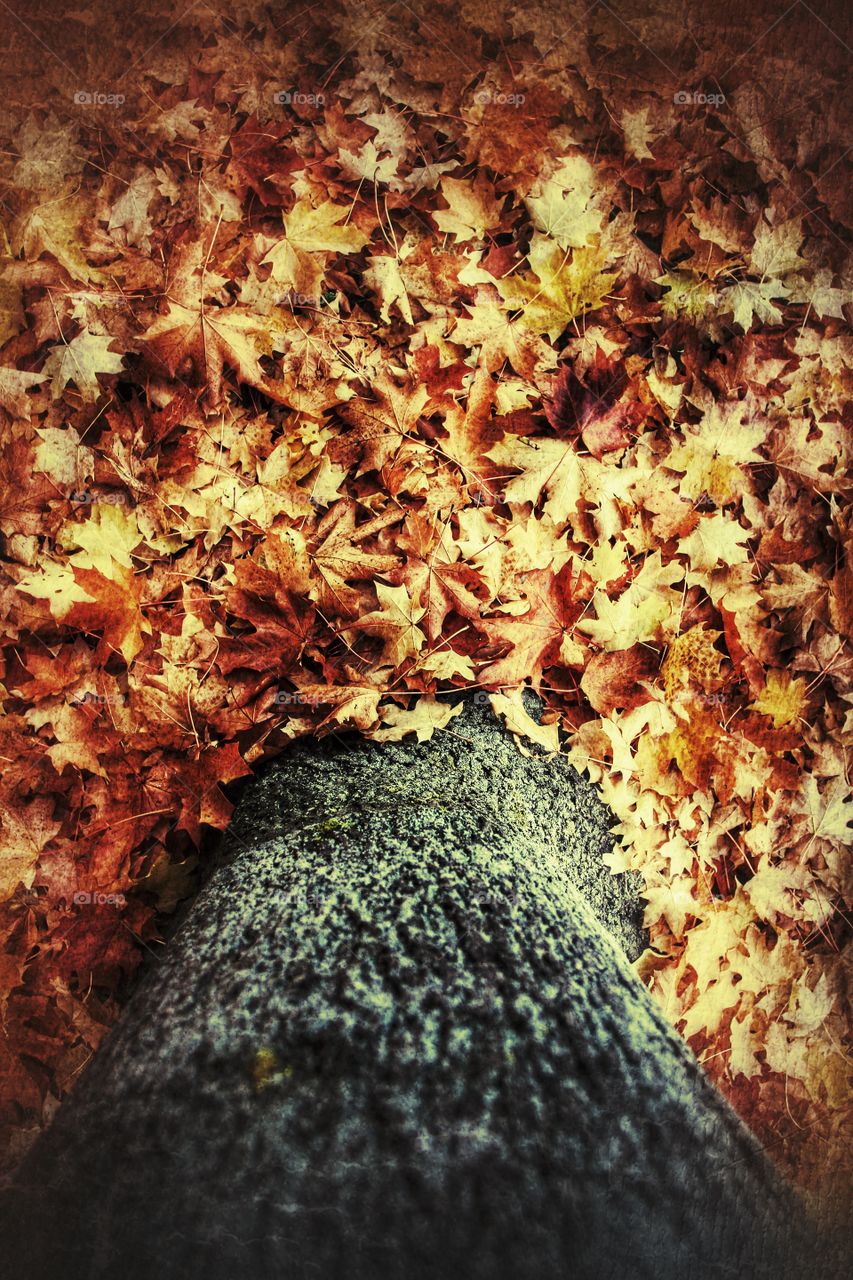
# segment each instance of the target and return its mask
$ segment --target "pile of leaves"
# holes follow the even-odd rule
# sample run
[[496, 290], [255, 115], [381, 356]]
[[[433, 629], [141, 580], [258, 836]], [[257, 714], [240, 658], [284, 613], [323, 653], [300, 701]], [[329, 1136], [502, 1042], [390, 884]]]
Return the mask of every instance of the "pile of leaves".
[[[651, 946], [638, 965], [655, 998], [769, 1149], [806, 1182], [834, 1168], [850, 1126], [845, 953], [849, 956], [850, 727], [853, 720], [850, 260], [842, 120], [845, 48], [832, 23], [799, 4], [783, 21], [760, 4], [721, 29], [666, 3], [576, 10], [504, 0], [417, 0], [385, 10], [355, 0], [300, 10], [250, 3], [175, 11], [159, 0], [143, 16], [101, 7], [7, 18], [14, 66], [5, 84], [3, 279], [0, 294], [2, 737], [0, 896], [4, 1109], [17, 1157], [74, 1081], [116, 1015], [131, 975], [231, 811], [234, 783], [298, 736], [351, 729], [385, 740], [446, 729], [449, 689], [484, 688], [512, 728], [564, 752], [596, 781], [619, 822], [610, 866], [642, 873]], [[519, 703], [526, 684], [547, 702], [543, 726], [534, 726]]]

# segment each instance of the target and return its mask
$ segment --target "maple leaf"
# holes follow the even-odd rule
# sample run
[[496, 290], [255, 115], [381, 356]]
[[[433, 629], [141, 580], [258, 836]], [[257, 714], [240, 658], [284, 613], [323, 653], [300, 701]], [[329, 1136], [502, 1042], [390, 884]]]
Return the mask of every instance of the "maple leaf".
[[765, 687], [759, 697], [750, 704], [750, 708], [770, 717], [776, 729], [801, 719], [808, 701], [808, 686], [806, 680], [793, 678], [788, 671], [769, 670], [767, 674]]
[[458, 560], [458, 549], [421, 516], [411, 513], [406, 519], [405, 531], [397, 545], [401, 551], [408, 553], [401, 579], [411, 596], [424, 602], [424, 623], [427, 636], [433, 642], [440, 634], [446, 617], [451, 611], [471, 620], [479, 618], [483, 600], [476, 593], [483, 590], [483, 580], [478, 568]]
[[345, 631], [363, 631], [381, 638], [383, 642], [383, 660], [397, 668], [408, 658], [415, 658], [426, 641], [425, 633], [416, 625], [424, 617], [425, 609], [410, 595], [405, 586], [394, 587], [376, 581], [375, 588], [380, 608], [364, 614], [346, 627]]
[[14, 168], [14, 180], [21, 188], [34, 191], [48, 191], [55, 193], [66, 188], [65, 178], [80, 173], [84, 153], [79, 141], [79, 128], [74, 122], [61, 119], [51, 109], [44, 117], [34, 112], [27, 115], [16, 136], [16, 143], [20, 156]]
[[833, 286], [834, 274], [829, 268], [815, 271], [810, 279], [800, 276], [787, 277], [786, 284], [789, 300], [805, 304], [822, 319], [831, 317], [844, 320], [844, 306], [848, 304], [850, 299], [849, 290]]
[[664, 315], [676, 320], [684, 319], [700, 328], [715, 334], [720, 330], [717, 320], [718, 302], [718, 292], [713, 282], [691, 272], [671, 270], [656, 278], [656, 282], [666, 290], [661, 299], [660, 305]]
[[718, 976], [693, 1003], [685, 1012], [682, 1022], [682, 1033], [688, 1041], [702, 1032], [707, 1037], [718, 1033], [724, 1018], [739, 1010], [741, 993], [734, 974], [727, 971]]
[[[604, 218], [599, 195], [595, 188], [595, 170], [585, 156], [578, 154], [565, 159], [547, 181], [536, 184], [525, 201], [536, 229], [552, 239], [563, 250], [570, 248], [582, 248], [590, 243], [601, 230]], [[536, 267], [531, 257], [531, 266]]]
[[743, 467], [764, 461], [757, 448], [767, 437], [767, 426], [753, 414], [748, 418], [749, 406], [743, 404], [729, 405], [713, 403], [698, 424], [682, 425], [683, 442], [675, 441], [665, 460], [665, 466], [683, 475], [679, 492], [695, 501], [705, 493], [721, 505], [738, 498], [749, 479]]
[[149, 775], [148, 784], [156, 796], [158, 788], [163, 796], [177, 801], [180, 807], [177, 829], [186, 831], [196, 848], [200, 845], [202, 824], [221, 831], [226, 829], [234, 806], [225, 796], [220, 785], [248, 775], [251, 771], [247, 766], [235, 742], [220, 746], [212, 746], [181, 759], [163, 760]]
[[782, 565], [773, 566], [782, 581], [775, 583], [769, 579], [762, 583], [761, 595], [767, 606], [780, 613], [790, 615], [784, 618], [785, 630], [795, 636], [804, 649], [815, 622], [828, 623], [830, 588], [817, 574], [807, 572], [798, 565]]
[[16, 417], [23, 418], [29, 414], [29, 389], [49, 379], [48, 372], [36, 373], [0, 366], [0, 404], [10, 413]]
[[651, 695], [643, 686], [643, 682], [653, 680], [657, 670], [657, 662], [654, 653], [642, 645], [635, 645], [630, 648], [595, 654], [586, 665], [581, 682], [581, 688], [593, 708], [600, 713], [605, 715], [616, 709], [630, 710], [648, 700]]
[[284, 218], [285, 233], [290, 243], [305, 252], [326, 251], [337, 253], [357, 252], [367, 243], [370, 237], [348, 221], [352, 208], [335, 205], [328, 199], [315, 208], [301, 199]]
[[346, 616], [354, 615], [361, 599], [359, 592], [347, 585], [350, 581], [372, 580], [376, 574], [387, 574], [400, 566], [398, 557], [392, 554], [366, 551], [360, 544], [400, 518], [400, 512], [392, 511], [356, 528], [354, 507], [345, 500], [331, 508], [318, 526], [313, 547], [309, 547], [309, 555], [320, 576], [323, 586], [319, 593], [320, 605]]
[[808, 837], [807, 849], [816, 840], [840, 843], [845, 846], [849, 844], [853, 817], [853, 797], [850, 786], [844, 777], [831, 778], [822, 791], [816, 778], [811, 774], [804, 777], [802, 797], [792, 804], [793, 822], [793, 833], [797, 836], [804, 835]]
[[370, 470], [380, 471], [415, 431], [420, 417], [429, 399], [429, 393], [424, 385], [416, 385], [405, 389], [401, 388], [386, 374], [375, 380], [372, 389], [375, 400], [371, 401], [356, 397], [338, 410], [339, 415], [352, 429], [330, 444], [329, 453], [332, 460], [350, 466], [358, 458], [359, 464], [357, 475]]
[[751, 272], [761, 279], [768, 277], [775, 279], [798, 269], [804, 265], [806, 260], [800, 256], [798, 251], [803, 239], [802, 221], [797, 218], [771, 226], [764, 218], [756, 225], [754, 245], [750, 257]]
[[262, 356], [271, 356], [274, 349], [282, 349], [281, 327], [239, 306], [191, 308], [170, 300], [167, 312], [154, 321], [141, 337], [149, 351], [173, 377], [185, 376], [190, 380], [207, 386], [213, 408], [221, 404], [224, 370], [226, 366], [233, 368], [241, 380], [257, 388], [279, 403], [287, 403], [287, 392], [263, 372], [259, 362]]
[[680, 938], [684, 935], [688, 920], [693, 918], [698, 910], [698, 904], [693, 893], [693, 878], [685, 875], [672, 880], [664, 880], [659, 876], [644, 886], [643, 896], [646, 901], [643, 920], [647, 928], [664, 919], [673, 937]]
[[537, 503], [544, 492], [547, 496], [542, 510], [561, 530], [567, 523], [574, 526], [578, 518], [578, 506], [582, 500], [589, 500], [591, 506], [597, 497], [602, 471], [600, 462], [579, 453], [572, 442], [541, 437], [519, 437], [499, 442], [487, 453], [501, 467], [511, 467], [522, 473], [509, 480], [504, 489], [505, 501], [512, 504]]
[[87, 283], [107, 283], [107, 278], [104, 272], [90, 264], [82, 247], [87, 240], [80, 230], [89, 213], [87, 202], [81, 194], [62, 194], [55, 198], [40, 203], [22, 218], [16, 235], [28, 262], [35, 262], [45, 253], [49, 254], [72, 279]]
[[336, 724], [366, 732], [375, 728], [378, 720], [378, 708], [381, 690], [371, 685], [363, 684], [337, 685], [331, 684], [301, 684], [299, 688], [300, 698], [310, 705], [320, 706], [325, 705], [333, 708], [318, 724], [318, 730]]
[[748, 562], [749, 554], [746, 545], [750, 536], [738, 523], [727, 514], [722, 512], [702, 517], [691, 534], [681, 539], [678, 545], [679, 552], [686, 556], [694, 573], [706, 573], [720, 563], [730, 566]]
[[272, 280], [288, 286], [299, 296], [318, 297], [322, 287], [325, 264], [330, 255], [358, 252], [371, 238], [348, 220], [351, 210], [327, 200], [315, 208], [306, 200], [300, 199], [289, 214], [284, 215], [285, 238], [273, 245], [262, 260], [262, 265], [270, 265]]
[[53, 940], [58, 952], [53, 967], [57, 979], [65, 989], [79, 982], [84, 988], [95, 985], [109, 988], [135, 971], [141, 960], [140, 949], [135, 939], [146, 934], [147, 912], [142, 903], [129, 903], [120, 910], [81, 910], [67, 915], [55, 931]]
[[796, 983], [793, 994], [796, 1006], [790, 1012], [786, 1012], [785, 1018], [795, 1030], [798, 1035], [807, 1035], [819, 1029], [829, 1016], [836, 1002], [836, 995], [830, 988], [827, 972], [822, 972], [813, 987], [807, 986], [805, 981]]
[[718, 195], [711, 199], [709, 203], [699, 203], [694, 199], [690, 215], [690, 221], [696, 228], [702, 240], [718, 246], [726, 252], [737, 255], [744, 253], [748, 244], [748, 235], [743, 214], [737, 203]]
[[60, 831], [62, 823], [54, 818], [55, 802], [51, 795], [32, 799], [28, 804], [14, 809], [5, 805], [0, 806], [0, 900], [7, 900], [21, 882], [27, 889], [33, 884], [39, 859], [45, 847]]
[[779, 916], [785, 916], [791, 919], [805, 918], [800, 897], [808, 890], [810, 878], [808, 869], [794, 862], [786, 861], [778, 864], [766, 863], [760, 867], [743, 889], [760, 919], [774, 921]]
[[63, 621], [76, 602], [92, 602], [93, 597], [89, 596], [75, 576], [71, 567], [53, 560], [38, 570], [22, 576], [18, 583], [19, 589], [36, 598], [47, 601], [52, 615], [58, 621]]
[[96, 568], [104, 577], [113, 578], [117, 565], [126, 570], [133, 567], [132, 553], [142, 540], [135, 510], [127, 511], [113, 504], [94, 503], [88, 520], [66, 522], [57, 539], [57, 547], [73, 552], [73, 564], [79, 567]]
[[113, 205], [109, 214], [109, 230], [121, 229], [124, 233], [126, 241], [129, 245], [139, 245], [145, 243], [154, 230], [149, 211], [150, 206], [157, 192], [156, 181], [153, 174], [146, 170], [141, 170], [135, 176]]
[[528, 254], [530, 272], [511, 275], [497, 281], [497, 287], [506, 307], [520, 312], [524, 325], [535, 332], [547, 334], [551, 342], [555, 342], [572, 319], [586, 311], [599, 308], [618, 276], [604, 272], [607, 256], [606, 248], [600, 246], [563, 250], [557, 242], [537, 232], [533, 236]]
[[120, 652], [126, 663], [130, 663], [143, 647], [145, 635], [151, 634], [151, 625], [142, 613], [141, 604], [142, 579], [120, 564], [113, 562], [111, 577], [106, 577], [96, 568], [74, 567], [73, 574], [75, 582], [85, 597], [82, 601], [77, 594], [64, 615], [63, 620], [88, 632], [102, 632], [102, 650]]
[[368, 139], [356, 152], [340, 146], [337, 158], [342, 170], [348, 176], [357, 180], [394, 185], [398, 170], [398, 163], [396, 157], [389, 155], [382, 156], [373, 139]]
[[761, 324], [780, 324], [783, 318], [782, 311], [774, 304], [773, 299], [785, 299], [790, 291], [780, 281], [766, 281], [760, 282], [742, 281], [721, 290], [718, 296], [721, 311], [731, 311], [735, 322], [746, 332], [750, 330], [756, 317]]
[[66, 424], [63, 428], [47, 427], [37, 430], [40, 441], [35, 453], [34, 470], [50, 475], [55, 483], [80, 492], [86, 492], [85, 481], [92, 474], [94, 465], [94, 452], [83, 443], [81, 436], [73, 426]]
[[441, 179], [441, 193], [448, 205], [448, 210], [438, 210], [434, 215], [435, 222], [440, 231], [453, 235], [456, 241], [461, 242], [483, 238], [487, 230], [497, 226], [500, 221], [501, 203], [496, 199], [494, 187], [483, 171], [479, 171], [472, 179], [458, 179], [446, 176]]
[[663, 686], [668, 702], [674, 703], [694, 685], [707, 694], [716, 692], [724, 682], [722, 667], [723, 656], [716, 645], [722, 633], [710, 629], [704, 625], [696, 625], [685, 630], [671, 640], [666, 656], [661, 667]]
[[543, 669], [559, 660], [562, 645], [571, 630], [580, 608], [572, 598], [573, 577], [571, 565], [567, 565], [557, 576], [545, 569], [526, 574], [522, 586], [522, 611], [512, 618], [486, 617], [477, 626], [491, 644], [507, 649], [505, 655], [487, 663], [479, 672], [479, 680], [487, 685], [512, 687], [529, 680], [534, 690], [539, 686]]
[[853, 529], [847, 535], [844, 544], [845, 563], [838, 568], [830, 583], [829, 613], [832, 624], [837, 632], [853, 642]]
[[578, 621], [577, 628], [590, 636], [598, 646], [608, 651], [620, 650], [638, 643], [652, 643], [659, 640], [667, 628], [678, 615], [681, 594], [672, 590], [672, 585], [681, 579], [683, 572], [674, 561], [664, 566], [658, 551], [647, 558], [639, 572], [625, 590], [614, 601], [601, 591], [597, 592], [593, 600], [596, 618], [584, 617]]
[[251, 556], [241, 560], [234, 566], [233, 582], [225, 591], [225, 603], [232, 614], [251, 623], [252, 631], [247, 634], [234, 634], [219, 641], [216, 662], [222, 673], [228, 674], [242, 668], [263, 672], [269, 671], [269, 653], [274, 652], [283, 670], [293, 669], [303, 657], [315, 635], [315, 609], [306, 597], [315, 592], [311, 576], [311, 564], [304, 538], [297, 530], [282, 529], [268, 535]]
[[399, 258], [395, 255], [373, 255], [363, 274], [364, 280], [381, 298], [380, 316], [383, 321], [389, 322], [391, 318], [391, 307], [395, 305], [402, 319], [411, 326], [414, 322], [409, 295], [400, 268]]
[[470, 316], [463, 316], [456, 321], [452, 333], [452, 340], [468, 349], [479, 348], [480, 364], [490, 375], [507, 362], [522, 376], [532, 378], [538, 365], [555, 364], [554, 354], [544, 341], [520, 319], [509, 319], [492, 295], [484, 292], [478, 293]]
[[628, 379], [622, 366], [609, 362], [601, 350], [597, 348], [595, 361], [581, 379], [568, 364], [561, 365], [552, 396], [545, 404], [545, 413], [550, 424], [558, 432], [574, 430], [580, 433], [584, 443], [593, 455], [599, 458], [606, 452], [622, 449], [630, 443], [629, 429], [645, 414], [645, 407], [624, 397]]
[[851, 455], [849, 432], [840, 422], [821, 421], [817, 426], [807, 417], [794, 417], [786, 420], [784, 430], [780, 427], [775, 430], [768, 444], [768, 452], [777, 467], [801, 479], [805, 479], [818, 490], [824, 492], [844, 492], [852, 488], [849, 474]]
[[516, 744], [523, 753], [529, 755], [529, 751], [521, 745], [521, 739], [533, 742], [552, 755], [560, 751], [560, 743], [557, 719], [552, 719], [538, 723], [529, 714], [523, 704], [521, 688], [517, 688], [509, 695], [498, 693], [490, 693], [489, 700], [494, 711], [502, 720], [507, 730], [515, 736]]
[[79, 392], [93, 402], [101, 393], [97, 375], [119, 373], [123, 368], [123, 360], [121, 355], [110, 350], [111, 338], [84, 330], [69, 341], [53, 346], [46, 360], [42, 372], [51, 382], [53, 399], [59, 399], [69, 382], [74, 382]]
[[380, 711], [381, 725], [367, 735], [371, 739], [382, 742], [399, 742], [408, 734], [415, 733], [419, 743], [429, 741], [436, 729], [444, 729], [453, 718], [462, 713], [462, 704], [455, 705], [440, 702], [431, 695], [422, 695], [412, 708], [403, 708], [393, 705], [382, 707]]

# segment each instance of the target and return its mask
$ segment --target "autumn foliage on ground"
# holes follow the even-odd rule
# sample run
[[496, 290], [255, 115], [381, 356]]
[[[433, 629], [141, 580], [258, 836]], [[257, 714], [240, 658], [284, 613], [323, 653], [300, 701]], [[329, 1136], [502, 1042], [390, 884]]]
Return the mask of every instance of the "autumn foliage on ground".
[[[651, 946], [638, 965], [655, 998], [769, 1149], [805, 1181], [837, 1166], [850, 1109], [845, 1010], [853, 667], [850, 495], [849, 173], [839, 141], [845, 51], [835, 11], [761, 6], [710, 21], [677, 5], [579, 6], [436, 0], [377, 7], [356, 1], [305, 8], [243, 3], [123, 13], [106, 7], [5, 15], [0, 404], [2, 408], [2, 744], [0, 897], [4, 1110], [17, 1156], [82, 1070], [119, 1008], [130, 978], [230, 814], [235, 782], [299, 735], [356, 729], [380, 739], [451, 730], [448, 689], [485, 688], [515, 728], [563, 750], [599, 784], [620, 825], [610, 865], [642, 873]], [[517, 700], [521, 685], [539, 690], [549, 709], [537, 730]]]

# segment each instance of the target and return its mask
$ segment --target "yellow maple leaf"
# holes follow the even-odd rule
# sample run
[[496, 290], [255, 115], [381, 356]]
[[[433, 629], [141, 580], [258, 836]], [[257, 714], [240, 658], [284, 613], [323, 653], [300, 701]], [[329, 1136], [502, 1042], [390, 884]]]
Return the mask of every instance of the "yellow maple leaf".
[[41, 202], [23, 217], [14, 246], [15, 251], [22, 247], [27, 262], [36, 262], [44, 252], [48, 253], [77, 281], [106, 283], [108, 278], [103, 271], [90, 265], [81, 248], [87, 239], [82, 229], [85, 220], [90, 214], [89, 197], [75, 193]]
[[219, 405], [222, 397], [223, 370], [226, 365], [233, 366], [241, 380], [257, 388], [278, 402], [287, 402], [285, 391], [264, 374], [259, 362], [262, 356], [270, 356], [274, 350], [282, 351], [286, 345], [281, 324], [237, 306], [217, 307], [187, 306], [170, 300], [168, 313], [158, 317], [142, 336], [158, 363], [165, 366], [173, 377], [189, 363], [197, 381], [208, 383], [212, 405]]
[[349, 221], [350, 207], [335, 204], [327, 199], [315, 208], [306, 199], [300, 199], [289, 214], [284, 215], [285, 233], [291, 244], [306, 252], [326, 252], [343, 253], [358, 252], [368, 241], [370, 237]]
[[611, 599], [602, 591], [598, 591], [594, 598], [596, 617], [585, 616], [576, 625], [576, 629], [588, 634], [596, 644], [608, 651], [627, 648], [634, 644], [659, 640], [662, 633], [679, 614], [681, 594], [672, 590], [672, 584], [682, 578], [683, 570], [674, 562], [663, 566], [660, 551], [647, 558], [642, 568], [627, 588], [615, 599]]
[[767, 436], [767, 426], [743, 403], [727, 405], [711, 404], [699, 423], [682, 425], [683, 442], [674, 444], [664, 462], [665, 467], [683, 474], [680, 489], [682, 495], [694, 501], [706, 493], [720, 505], [739, 498], [750, 483], [749, 474], [745, 469], [750, 463], [760, 463], [764, 460], [757, 450]]
[[750, 709], [757, 711], [771, 718], [776, 729], [781, 728], [801, 718], [808, 699], [808, 682], [803, 678], [793, 678], [788, 671], [772, 669], [767, 672], [764, 691], [750, 704]]
[[702, 516], [692, 533], [678, 541], [678, 551], [687, 557], [694, 575], [704, 575], [718, 564], [729, 566], [748, 562], [749, 554], [746, 545], [750, 536], [730, 514], [718, 512], [711, 515]]
[[618, 276], [604, 272], [608, 253], [603, 246], [589, 246], [567, 251], [555, 240], [536, 232], [532, 238], [528, 256], [530, 271], [507, 276], [497, 281], [497, 287], [507, 309], [520, 311], [523, 323], [535, 333], [546, 333], [553, 343], [557, 339], [572, 319], [586, 311], [599, 307]]
[[74, 427], [68, 424], [61, 428], [45, 427], [38, 430], [40, 442], [36, 449], [34, 466], [35, 470], [49, 475], [55, 483], [73, 489], [84, 489], [86, 480], [93, 474], [94, 452], [82, 443], [82, 438]]
[[458, 179], [446, 176], [441, 179], [441, 193], [449, 206], [448, 210], [437, 210], [433, 216], [440, 231], [453, 235], [457, 242], [483, 238], [487, 230], [498, 225], [500, 220], [501, 202], [496, 199], [494, 187], [484, 172], [478, 171], [474, 178]]
[[596, 171], [588, 159], [579, 153], [565, 159], [559, 168], [547, 179], [539, 181], [525, 201], [536, 229], [552, 239], [563, 250], [570, 248], [577, 249], [589, 245], [602, 229], [604, 214], [599, 194], [596, 189]]
[[721, 669], [722, 655], [714, 645], [722, 633], [701, 625], [697, 625], [686, 630], [672, 640], [661, 668], [664, 690], [669, 704], [682, 700], [683, 694], [693, 682], [704, 692], [717, 691], [723, 680]]
[[390, 308], [395, 304], [401, 316], [410, 326], [414, 323], [409, 296], [400, 272], [399, 260], [394, 254], [372, 255], [369, 264], [363, 273], [365, 281], [381, 299], [380, 316], [386, 323], [391, 319]]
[[381, 742], [399, 741], [408, 733], [415, 733], [419, 742], [429, 741], [436, 729], [444, 729], [450, 720], [462, 713], [462, 706], [440, 701], [431, 695], [422, 695], [412, 708], [403, 708], [394, 704], [380, 708], [381, 725], [366, 736]]
[[52, 616], [58, 621], [62, 621], [76, 603], [86, 602], [91, 603], [93, 599], [76, 580], [72, 568], [56, 561], [51, 561], [38, 570], [24, 576], [18, 582], [18, 589], [34, 597], [48, 601]]
[[510, 479], [504, 488], [505, 500], [511, 504], [537, 503], [542, 492], [548, 495], [543, 509], [558, 531], [577, 520], [577, 504], [585, 497], [592, 505], [596, 500], [605, 468], [596, 459], [578, 452], [573, 443], [562, 439], [509, 437], [486, 452], [501, 468], [510, 467], [517, 469], [521, 474]]
[[96, 569], [107, 578], [115, 578], [117, 565], [129, 570], [134, 565], [130, 554], [142, 540], [135, 510], [125, 510], [117, 505], [94, 503], [88, 519], [82, 522], [67, 521], [56, 541], [59, 548], [72, 551], [79, 549], [72, 559], [75, 565]]
[[96, 400], [102, 392], [97, 379], [99, 374], [110, 374], [120, 372], [123, 367], [123, 359], [121, 355], [110, 350], [111, 337], [92, 333], [84, 330], [69, 341], [64, 341], [53, 346], [44, 364], [43, 373], [51, 379], [53, 399], [59, 398], [69, 382], [74, 382], [79, 392], [91, 400]]
[[550, 753], [559, 753], [560, 745], [557, 721], [537, 724], [523, 706], [521, 688], [516, 688], [510, 694], [492, 693], [489, 699], [493, 710], [500, 716], [508, 730], [516, 736], [517, 744], [519, 738], [525, 738], [543, 747]]
[[30, 409], [28, 404], [30, 388], [48, 379], [48, 374], [22, 371], [6, 366], [0, 368], [0, 404], [12, 415], [23, 419], [28, 416]]

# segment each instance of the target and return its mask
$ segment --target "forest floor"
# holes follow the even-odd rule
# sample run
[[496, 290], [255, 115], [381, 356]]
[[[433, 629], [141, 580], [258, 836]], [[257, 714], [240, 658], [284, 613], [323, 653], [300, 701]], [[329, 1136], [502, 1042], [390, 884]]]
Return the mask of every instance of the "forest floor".
[[[853, 723], [853, 527], [851, 523], [851, 218], [845, 87], [852, 32], [842, 4], [675, 5], [659, 1], [523, 4], [514, 0], [192, 4], [29, 6], [3, 5], [0, 452], [2, 778], [0, 782], [0, 1068], [12, 1166], [76, 1079], [120, 1008], [134, 971], [230, 814], [234, 783], [299, 735], [350, 728], [384, 739], [444, 731], [450, 688], [482, 687], [517, 729], [567, 753], [598, 785], [620, 824], [611, 866], [642, 873], [651, 945], [637, 965], [653, 996], [772, 1155], [818, 1198], [849, 1182], [850, 730]], [[536, 727], [519, 704], [523, 684], [540, 691], [548, 711]]]

